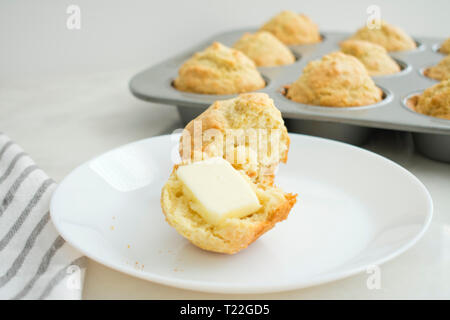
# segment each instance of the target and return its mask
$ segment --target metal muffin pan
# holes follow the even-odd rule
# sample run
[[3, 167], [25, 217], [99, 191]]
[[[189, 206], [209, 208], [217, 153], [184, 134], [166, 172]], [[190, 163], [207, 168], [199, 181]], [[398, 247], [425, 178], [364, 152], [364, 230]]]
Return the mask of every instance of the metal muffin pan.
[[[402, 68], [401, 72], [392, 75], [372, 77], [374, 81], [384, 92], [384, 100], [376, 104], [358, 107], [340, 108], [307, 105], [288, 100], [283, 93], [283, 87], [298, 79], [303, 69], [309, 61], [318, 59], [331, 52], [339, 50], [339, 43], [350, 37], [351, 33], [337, 32], [322, 32], [323, 41], [315, 44], [288, 46], [298, 59], [292, 64], [283, 66], [258, 68], [266, 82], [266, 87], [257, 91], [269, 94], [285, 120], [289, 131], [315, 135], [359, 145], [365, 142], [373, 128], [377, 128], [413, 132], [418, 150], [423, 154], [433, 159], [450, 162], [450, 121], [424, 116], [413, 111], [405, 106], [405, 98], [416, 92], [420, 92], [438, 82], [425, 76], [419, 71], [424, 67], [437, 64], [444, 55], [434, 50], [445, 39], [435, 38], [414, 38], [419, 46], [414, 50], [390, 53]], [[219, 34], [188, 50], [139, 73], [132, 78], [129, 85], [132, 92], [138, 99], [177, 106], [182, 120], [185, 124], [197, 116], [215, 101], [232, 98], [237, 95], [213, 95], [189, 93], [176, 90], [172, 85], [180, 66], [197, 51], [201, 51], [215, 41], [231, 46], [246, 32], [253, 32], [257, 30], [245, 29]]]
[[[432, 133], [416, 132], [412, 133], [414, 143], [417, 150], [424, 155], [432, 159], [445, 162], [450, 162], [450, 135], [441, 135]], [[416, 97], [424, 91], [416, 92], [407, 95], [403, 100], [403, 105], [408, 111], [412, 113], [417, 114], [411, 107], [408, 102], [411, 98]], [[442, 119], [429, 116], [421, 114], [419, 114], [420, 116], [444, 123], [450, 124], [450, 120]]]

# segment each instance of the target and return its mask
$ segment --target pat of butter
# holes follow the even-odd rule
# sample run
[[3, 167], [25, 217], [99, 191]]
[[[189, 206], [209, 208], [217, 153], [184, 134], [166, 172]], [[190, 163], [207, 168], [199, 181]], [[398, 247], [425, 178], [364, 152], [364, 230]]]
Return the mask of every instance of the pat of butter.
[[220, 223], [227, 218], [242, 218], [255, 212], [261, 207], [258, 199], [254, 191], [250, 185], [238, 171], [232, 167], [230, 163], [222, 158], [213, 158], [206, 160], [197, 162], [187, 165], [179, 167], [176, 173], [178, 177], [184, 185], [185, 189], [192, 200], [191, 207], [198, 213], [208, 222], [215, 225]]

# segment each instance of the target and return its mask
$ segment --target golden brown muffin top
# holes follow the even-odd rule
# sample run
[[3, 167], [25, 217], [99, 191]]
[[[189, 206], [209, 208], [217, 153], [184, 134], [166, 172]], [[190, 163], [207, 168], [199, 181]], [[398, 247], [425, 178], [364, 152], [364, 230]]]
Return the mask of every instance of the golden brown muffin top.
[[431, 67], [424, 70], [424, 75], [433, 79], [440, 81], [450, 79], [450, 55], [449, 55], [445, 57], [436, 65]]
[[407, 34], [401, 29], [386, 22], [381, 20], [379, 28], [369, 28], [367, 25], [358, 30], [351, 38], [352, 39], [364, 40], [372, 42], [378, 44], [382, 46], [388, 51], [398, 51], [411, 50], [416, 48], [416, 44], [414, 40]]
[[239, 51], [225, 46], [219, 42], [215, 42], [203, 51], [196, 53], [180, 67], [178, 77], [174, 80], [174, 85], [178, 90], [197, 93], [208, 94], [231, 94], [248, 92], [260, 89], [265, 86], [265, 82], [256, 67], [255, 63], [243, 53]]
[[314, 43], [322, 41], [319, 32], [318, 27], [308, 16], [290, 11], [283, 11], [275, 16], [261, 27], [261, 30], [270, 32], [286, 45], [292, 45]]
[[365, 67], [359, 60], [352, 56], [339, 52], [335, 52], [325, 56], [320, 60], [312, 61], [308, 63], [299, 79], [290, 86], [287, 91], [287, 97], [297, 102], [313, 105], [336, 107], [346, 107], [361, 106], [373, 104], [382, 100], [382, 90], [378, 88], [370, 77]]
[[450, 120], [450, 80], [445, 80], [425, 90], [418, 98], [415, 107], [415, 111], [426, 115]]
[[351, 55], [355, 57], [362, 62], [368, 71], [370, 76], [379, 75], [384, 75], [396, 73], [400, 71], [399, 65], [388, 55], [387, 50], [383, 47], [374, 43], [362, 40], [346, 40], [340, 44], [341, 50], [343, 53]]
[[253, 60], [257, 66], [274, 66], [290, 64], [295, 62], [295, 58], [291, 51], [279, 40], [271, 33], [264, 31], [260, 31], [253, 34], [246, 33], [234, 44], [234, 48], [241, 51]]
[[450, 38], [447, 38], [441, 45], [439, 51], [440, 52], [446, 54], [450, 54]]
[[[248, 151], [244, 161], [229, 161], [236, 169], [245, 171], [248, 176], [258, 182], [267, 181], [272, 184], [276, 167], [280, 161], [286, 163], [290, 140], [281, 113], [276, 107], [272, 99], [266, 93], [244, 93], [235, 98], [216, 101], [203, 113], [187, 124], [180, 141], [180, 155], [182, 159], [209, 158], [240, 152], [244, 146]], [[210, 138], [213, 129], [216, 134], [220, 133], [224, 137], [228, 134], [233, 134], [237, 141], [231, 147], [227, 145]], [[267, 153], [265, 149], [260, 149], [261, 146], [268, 146], [266, 139], [272, 134], [279, 134], [278, 152], [271, 152]], [[200, 125], [202, 144], [196, 147], [192, 138], [195, 134], [196, 126]], [[263, 130], [267, 136], [252, 136], [253, 130]], [[256, 141], [250, 142], [253, 137]]]

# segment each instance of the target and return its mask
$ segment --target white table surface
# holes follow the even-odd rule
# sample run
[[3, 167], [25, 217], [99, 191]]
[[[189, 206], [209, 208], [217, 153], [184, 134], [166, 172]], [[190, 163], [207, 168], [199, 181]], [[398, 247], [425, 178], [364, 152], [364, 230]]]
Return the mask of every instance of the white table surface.
[[[146, 103], [133, 98], [128, 90], [128, 80], [139, 68], [87, 75], [55, 78], [18, 84], [12, 84], [2, 87], [0, 97], [0, 130], [6, 133], [22, 146], [49, 175], [59, 181], [73, 169], [85, 161], [112, 148], [143, 138], [171, 132], [182, 126], [175, 107]], [[328, 284], [300, 290], [265, 295], [226, 295], [195, 292], [177, 289], [148, 282], [119, 273], [90, 260], [86, 276], [83, 297], [87, 299], [226, 299], [234, 298], [254, 299], [327, 299], [450, 298], [450, 165], [429, 160], [414, 152], [410, 134], [380, 131], [372, 139], [366, 147], [399, 163], [416, 175], [427, 186], [434, 200], [435, 210], [431, 226], [422, 239], [411, 249], [392, 261], [381, 266], [381, 289], [369, 290], [366, 285], [368, 274], [362, 274]]]

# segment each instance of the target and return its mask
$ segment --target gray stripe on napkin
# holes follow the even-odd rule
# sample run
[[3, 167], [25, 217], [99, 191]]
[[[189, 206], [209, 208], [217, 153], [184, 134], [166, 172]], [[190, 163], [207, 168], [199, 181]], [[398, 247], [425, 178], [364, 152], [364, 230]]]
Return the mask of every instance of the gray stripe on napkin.
[[[85, 258], [78, 252], [69, 246], [57, 232], [51, 222], [48, 204], [55, 182], [43, 173], [39, 175], [31, 174], [39, 169], [28, 155], [6, 135], [0, 132], [0, 166], [2, 171], [0, 175], [0, 230], [2, 237], [0, 241], [0, 259], [2, 274], [0, 274], [0, 299], [48, 299], [57, 286], [58, 298], [76, 299], [81, 297], [81, 290], [75, 292], [58, 285], [64, 278], [64, 270], [60, 269], [65, 265], [77, 265], [81, 268], [85, 267]], [[26, 157], [28, 161], [20, 161]]]
[[49, 186], [55, 182], [49, 178], [44, 181], [36, 192], [33, 197], [28, 204], [14, 224], [8, 232], [3, 238], [0, 242], [0, 251], [2, 251], [13, 237], [15, 233], [19, 230], [31, 211], [36, 205], [39, 201]]
[[25, 259], [33, 247], [36, 241], [36, 239], [50, 219], [48, 211], [41, 219], [35, 227], [28, 238], [23, 249], [14, 261], [11, 266], [8, 270], [4, 275], [0, 277], [0, 288], [10, 281], [13, 276], [17, 274], [23, 263]]
[[45, 273], [49, 265], [51, 260], [57, 251], [64, 245], [65, 241], [61, 236], [58, 236], [53, 243], [44, 256], [40, 264], [38, 269], [33, 277], [17, 295], [11, 299], [20, 299], [24, 297], [32, 288], [41, 275]]
[[75, 265], [81, 268], [85, 268], [87, 263], [87, 258], [83, 256], [76, 259], [69, 264], [59, 270], [49, 283], [47, 287], [45, 288], [43, 292], [39, 297], [38, 299], [45, 299], [50, 294], [54, 287], [58, 285], [67, 275], [67, 271], [69, 267]]
[[6, 194], [0, 207], [0, 217], [1, 217], [3, 213], [8, 207], [14, 198], [15, 193], [22, 183], [28, 176], [30, 174], [39, 168], [35, 165], [30, 165], [32, 166], [27, 167], [14, 182]]
[[0, 150], [0, 161], [3, 155], [10, 146], [14, 144], [12, 141], [8, 141]]
[[2, 183], [7, 178], [14, 168], [16, 164], [20, 159], [26, 155], [28, 155], [24, 152], [19, 152], [21, 153], [16, 154], [7, 169], [4, 173], [0, 178], [0, 183]]

